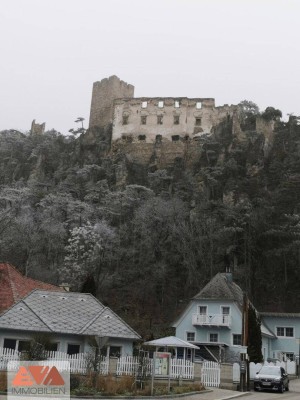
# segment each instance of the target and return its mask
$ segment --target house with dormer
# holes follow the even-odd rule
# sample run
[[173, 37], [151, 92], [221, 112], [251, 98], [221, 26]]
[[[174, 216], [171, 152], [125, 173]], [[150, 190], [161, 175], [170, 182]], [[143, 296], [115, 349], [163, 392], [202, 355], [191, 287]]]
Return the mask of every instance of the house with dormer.
[[[239, 360], [241, 351], [244, 351], [242, 344], [243, 306], [244, 292], [233, 280], [231, 273], [217, 273], [200, 292], [193, 297], [188, 305], [172, 326], [176, 329], [176, 337], [189, 342], [200, 347], [195, 353], [195, 358], [226, 362], [231, 362]], [[291, 314], [279, 315], [261, 313], [262, 354], [265, 360], [272, 358], [282, 359], [285, 355], [291, 359], [299, 354], [298, 346], [296, 338], [300, 338], [300, 315]]]

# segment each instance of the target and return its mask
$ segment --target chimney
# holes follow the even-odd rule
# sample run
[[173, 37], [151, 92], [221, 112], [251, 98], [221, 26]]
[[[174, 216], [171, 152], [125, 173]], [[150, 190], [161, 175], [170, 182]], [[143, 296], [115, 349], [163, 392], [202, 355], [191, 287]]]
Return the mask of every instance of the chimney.
[[71, 291], [70, 290], [70, 285], [66, 283], [62, 283], [58, 286], [63, 289], [67, 292]]
[[227, 281], [231, 283], [232, 281], [233, 283], [233, 278], [231, 270], [232, 269], [228, 266], [227, 268], [226, 266], [226, 270], [225, 274]]

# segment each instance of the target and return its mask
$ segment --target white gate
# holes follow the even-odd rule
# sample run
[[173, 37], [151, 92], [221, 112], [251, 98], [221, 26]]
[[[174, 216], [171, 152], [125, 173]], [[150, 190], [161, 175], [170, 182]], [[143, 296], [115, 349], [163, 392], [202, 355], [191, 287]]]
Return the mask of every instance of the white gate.
[[220, 370], [221, 372], [220, 364], [212, 361], [206, 361], [202, 364], [201, 375], [201, 380], [202, 384], [206, 387], [219, 387], [220, 383]]

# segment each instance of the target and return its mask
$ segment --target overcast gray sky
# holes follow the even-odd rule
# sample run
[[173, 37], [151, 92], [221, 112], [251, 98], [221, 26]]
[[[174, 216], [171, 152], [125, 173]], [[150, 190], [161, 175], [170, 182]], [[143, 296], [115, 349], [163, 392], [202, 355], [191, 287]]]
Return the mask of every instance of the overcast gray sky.
[[135, 86], [135, 96], [166, 96], [215, 97], [217, 105], [235, 104], [244, 99], [253, 100], [263, 109], [271, 105], [287, 113], [300, 114], [300, 0], [65, 0], [0, 0], [0, 129], [10, 129], [29, 130], [32, 119], [46, 123], [46, 129], [54, 128], [63, 133], [75, 126], [74, 121], [79, 116], [85, 117], [88, 124], [92, 87], [92, 83], [114, 74]]

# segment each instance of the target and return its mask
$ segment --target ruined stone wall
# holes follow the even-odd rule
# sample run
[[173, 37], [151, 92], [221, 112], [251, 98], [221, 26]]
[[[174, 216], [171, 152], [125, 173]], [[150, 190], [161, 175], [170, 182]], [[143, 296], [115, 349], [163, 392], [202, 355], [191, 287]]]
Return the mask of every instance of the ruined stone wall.
[[145, 143], [155, 143], [160, 135], [162, 141], [178, 141], [180, 137], [187, 137], [192, 138], [212, 133], [212, 129], [222, 121], [227, 118], [232, 116], [236, 108], [235, 106], [229, 106], [215, 107], [215, 103], [214, 99], [200, 98], [188, 99], [190, 98], [135, 98], [133, 99], [118, 99], [114, 101], [113, 131], [112, 140], [127, 140], [128, 138], [133, 142], [143, 141]]
[[43, 134], [45, 131], [45, 123], [39, 124], [34, 121], [36, 120], [33, 120], [31, 126], [31, 134]]
[[266, 155], [267, 157], [269, 153], [274, 141], [274, 131], [275, 121], [273, 120], [267, 120], [261, 117], [257, 117], [256, 120], [256, 129], [257, 133], [263, 134], [265, 138], [264, 148], [263, 148], [265, 157]]
[[90, 115], [89, 128], [96, 127], [104, 127], [111, 123], [113, 118], [113, 103], [115, 99], [120, 98], [132, 98], [134, 95], [134, 86], [127, 83], [121, 80], [116, 76], [112, 76], [104, 79], [99, 82], [94, 82], [93, 88]]

